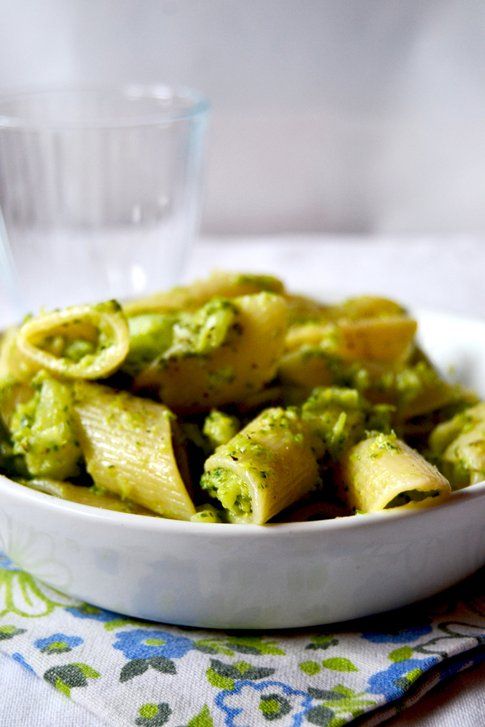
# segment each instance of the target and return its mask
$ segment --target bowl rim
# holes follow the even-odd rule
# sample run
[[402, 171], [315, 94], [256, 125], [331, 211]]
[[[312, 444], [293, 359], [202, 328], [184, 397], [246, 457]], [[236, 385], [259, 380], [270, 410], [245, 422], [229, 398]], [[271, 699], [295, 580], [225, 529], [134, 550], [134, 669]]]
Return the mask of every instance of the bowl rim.
[[485, 480], [455, 491], [439, 503], [408, 508], [396, 508], [358, 515], [351, 515], [323, 520], [282, 523], [269, 523], [264, 525], [233, 523], [212, 523], [194, 522], [108, 510], [66, 500], [44, 493], [35, 491], [0, 474], [0, 504], [2, 495], [2, 490], [28, 504], [68, 513], [74, 517], [78, 516], [83, 520], [97, 521], [107, 524], [126, 526], [130, 523], [135, 530], [150, 530], [154, 533], [165, 531], [189, 536], [203, 534], [209, 536], [240, 536], [244, 534], [272, 536], [290, 534], [308, 534], [318, 532], [344, 531], [348, 529], [360, 529], [385, 523], [424, 517], [451, 507], [456, 507], [455, 502], [465, 502], [485, 498]]
[[[60, 511], [93, 522], [126, 526], [130, 523], [135, 530], [148, 530], [154, 533], [165, 531], [189, 536], [201, 534], [222, 537], [226, 535], [239, 536], [248, 534], [266, 537], [292, 533], [300, 535], [321, 532], [345, 531], [349, 529], [360, 529], [370, 526], [378, 526], [390, 522], [427, 517], [451, 507], [455, 507], [458, 502], [464, 503], [485, 497], [485, 480], [454, 491], [434, 504], [421, 504], [417, 506], [395, 508], [356, 515], [350, 515], [323, 520], [276, 523], [269, 523], [262, 525], [247, 523], [213, 523], [195, 522], [109, 510], [66, 500], [44, 493], [32, 490], [0, 473], [0, 505], [4, 488], [10, 496], [18, 498], [27, 504], [36, 505], [49, 510]], [[418, 320], [423, 317], [436, 317], [479, 326], [485, 330], [485, 321], [475, 317], [439, 310], [419, 307], [410, 311]]]

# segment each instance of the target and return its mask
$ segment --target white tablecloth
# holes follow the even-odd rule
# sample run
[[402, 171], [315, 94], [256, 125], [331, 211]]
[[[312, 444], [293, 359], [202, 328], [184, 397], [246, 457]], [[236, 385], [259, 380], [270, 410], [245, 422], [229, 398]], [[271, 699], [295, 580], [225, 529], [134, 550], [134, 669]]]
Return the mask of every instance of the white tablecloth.
[[[186, 278], [198, 277], [213, 268], [266, 271], [282, 276], [292, 289], [317, 291], [322, 297], [366, 292], [375, 292], [395, 297], [414, 307], [442, 308], [456, 313], [485, 316], [485, 237], [424, 238], [398, 239], [289, 236], [270, 238], [244, 238], [203, 240], [194, 248], [187, 270]], [[17, 663], [0, 656], [0, 727], [68, 727], [100, 727], [101, 722], [36, 678], [23, 671]], [[460, 675], [425, 697], [415, 706], [390, 722], [395, 727], [475, 727], [485, 723], [485, 666]]]

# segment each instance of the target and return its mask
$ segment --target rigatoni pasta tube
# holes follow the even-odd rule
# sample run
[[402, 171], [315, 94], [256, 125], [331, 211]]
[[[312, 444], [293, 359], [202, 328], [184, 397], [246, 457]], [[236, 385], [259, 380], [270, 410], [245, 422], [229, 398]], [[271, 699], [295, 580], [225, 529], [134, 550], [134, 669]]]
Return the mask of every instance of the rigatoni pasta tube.
[[34, 364], [56, 374], [71, 378], [94, 379], [106, 377], [115, 371], [126, 357], [129, 347], [129, 334], [126, 319], [117, 301], [108, 301], [100, 304], [75, 306], [49, 312], [31, 319], [22, 325], [17, 335], [16, 344], [22, 356]]
[[161, 515], [176, 519], [190, 519], [196, 511], [178, 469], [172, 442], [172, 414], [165, 406], [99, 385], [85, 382], [77, 382], [75, 386], [75, 409], [79, 424], [79, 439], [88, 469], [96, 485], [139, 504]]
[[[231, 316], [222, 340], [202, 348], [197, 345], [198, 330], [192, 331], [188, 320], [187, 337], [180, 335], [181, 345], [175, 345], [164, 353], [135, 378], [134, 385], [137, 390], [157, 391], [161, 401], [179, 413], [203, 411], [230, 403], [243, 401], [259, 390], [275, 376], [279, 356], [282, 352], [287, 321], [287, 306], [282, 296], [269, 293], [261, 293], [228, 300], [222, 299], [215, 302], [213, 315], [216, 322], [217, 307]], [[212, 329], [204, 323], [202, 330], [210, 334]]]
[[432, 453], [439, 460], [440, 466], [455, 487], [461, 487], [485, 480], [485, 401], [460, 413], [448, 421], [437, 426], [432, 432], [429, 440]]
[[296, 411], [279, 408], [272, 408], [264, 411], [227, 443], [219, 447], [206, 461], [201, 486], [220, 501], [226, 512], [228, 519], [233, 522], [263, 524], [314, 488], [318, 480], [317, 460], [324, 448]]
[[303, 346], [321, 346], [322, 350], [341, 357], [345, 361], [365, 360], [390, 364], [405, 361], [411, 352], [417, 326], [416, 321], [406, 316], [390, 316], [379, 318], [373, 318], [358, 320], [343, 320], [336, 322], [311, 322], [290, 327], [286, 337], [286, 349], [292, 351]]
[[125, 313], [130, 316], [150, 312], [167, 312], [183, 310], [194, 310], [215, 297], [231, 298], [266, 291], [282, 294], [285, 290], [282, 282], [273, 276], [252, 274], [236, 273], [221, 271], [214, 271], [207, 278], [196, 281], [190, 285], [177, 287], [171, 290], [158, 292], [145, 298], [128, 301], [123, 305]]
[[439, 471], [416, 451], [392, 434], [376, 434], [358, 443], [347, 452], [342, 461], [342, 477], [348, 502], [350, 506], [361, 512], [373, 512], [382, 510], [390, 506], [418, 502], [439, 495], [443, 496], [451, 492], [450, 484]]
[[27, 381], [31, 379], [39, 369], [39, 366], [32, 361], [21, 354], [17, 346], [18, 332], [18, 328], [12, 327], [5, 331], [1, 339], [0, 346], [0, 380], [3, 381], [9, 379], [17, 381]]
[[417, 329], [417, 321], [405, 316], [390, 316], [381, 318], [364, 319], [356, 321], [343, 321], [339, 323], [338, 328], [339, 339], [338, 352], [343, 359], [350, 360], [359, 359], [392, 363], [403, 361], [409, 356]]
[[128, 500], [124, 500], [114, 494], [103, 491], [99, 491], [96, 487], [90, 487], [75, 485], [69, 482], [50, 479], [48, 478], [36, 478], [28, 480], [22, 480], [21, 483], [34, 490], [62, 499], [89, 506], [121, 512], [155, 516], [153, 512]]

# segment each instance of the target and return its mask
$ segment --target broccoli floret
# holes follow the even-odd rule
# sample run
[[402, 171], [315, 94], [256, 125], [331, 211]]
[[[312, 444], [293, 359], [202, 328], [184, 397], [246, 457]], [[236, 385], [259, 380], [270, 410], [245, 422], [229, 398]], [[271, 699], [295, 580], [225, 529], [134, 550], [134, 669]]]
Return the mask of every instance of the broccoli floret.
[[27, 469], [31, 476], [49, 477], [61, 480], [79, 475], [79, 466], [82, 456], [76, 432], [72, 404], [72, 392], [70, 386], [44, 374], [39, 374], [34, 381], [36, 391], [28, 402], [18, 405], [12, 417], [10, 427], [13, 444], [13, 454], [24, 456]]
[[220, 445], [224, 444], [237, 434], [240, 429], [240, 423], [237, 417], [233, 416], [217, 410], [213, 410], [205, 419], [203, 427], [203, 433], [208, 440], [213, 451]]

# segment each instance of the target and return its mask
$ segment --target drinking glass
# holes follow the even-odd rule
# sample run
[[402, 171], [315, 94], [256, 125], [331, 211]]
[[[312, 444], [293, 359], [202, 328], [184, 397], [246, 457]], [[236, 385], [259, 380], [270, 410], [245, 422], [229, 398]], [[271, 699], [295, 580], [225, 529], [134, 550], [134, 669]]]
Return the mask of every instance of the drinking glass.
[[42, 91], [0, 97], [0, 273], [5, 295], [17, 316], [31, 310], [94, 300], [142, 295], [176, 283], [198, 225], [202, 148], [209, 104], [195, 91], [160, 86], [131, 86], [119, 89], [93, 89]]

